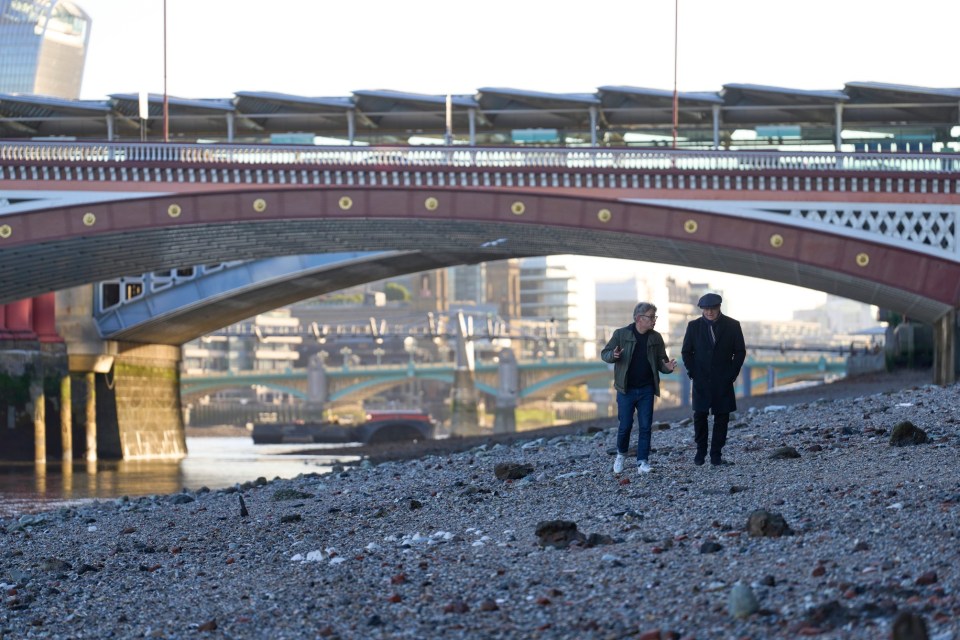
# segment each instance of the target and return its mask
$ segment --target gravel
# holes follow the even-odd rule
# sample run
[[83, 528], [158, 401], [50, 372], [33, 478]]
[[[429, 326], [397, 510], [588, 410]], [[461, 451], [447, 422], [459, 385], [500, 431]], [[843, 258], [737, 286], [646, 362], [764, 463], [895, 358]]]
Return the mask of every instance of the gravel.
[[[960, 639], [960, 477], [957, 473], [960, 411], [960, 386], [922, 385], [837, 399], [809, 396], [745, 407], [732, 421], [726, 456], [734, 465], [694, 467], [691, 425], [658, 411], [650, 474], [612, 474], [615, 430], [610, 420], [542, 437], [520, 435], [510, 442], [460, 443], [466, 450], [339, 469], [329, 474], [254, 481], [224, 490], [193, 489], [174, 494], [118, 499], [0, 520], [0, 638], [625, 638], [909, 638]], [[927, 435], [923, 444], [892, 446], [894, 427], [908, 420]]]

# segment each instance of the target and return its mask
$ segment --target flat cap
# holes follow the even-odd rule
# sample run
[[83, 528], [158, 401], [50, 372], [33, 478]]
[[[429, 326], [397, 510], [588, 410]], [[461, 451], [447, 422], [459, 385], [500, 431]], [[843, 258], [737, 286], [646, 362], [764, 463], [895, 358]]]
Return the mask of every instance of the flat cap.
[[703, 308], [713, 307], [720, 306], [722, 302], [722, 298], [720, 295], [713, 293], [707, 293], [699, 299], [698, 303], [698, 307]]

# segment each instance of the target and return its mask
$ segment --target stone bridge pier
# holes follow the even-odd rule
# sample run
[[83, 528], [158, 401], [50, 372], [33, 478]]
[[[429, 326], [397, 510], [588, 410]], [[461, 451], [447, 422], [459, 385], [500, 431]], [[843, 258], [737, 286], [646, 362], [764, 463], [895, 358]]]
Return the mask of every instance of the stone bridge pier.
[[99, 459], [179, 459], [186, 455], [185, 433], [180, 400], [180, 371], [181, 351], [178, 346], [141, 344], [102, 340], [93, 320], [93, 286], [85, 286], [57, 292], [57, 328], [68, 344], [68, 360], [73, 402], [73, 413], [80, 428], [83, 455], [90, 461]]

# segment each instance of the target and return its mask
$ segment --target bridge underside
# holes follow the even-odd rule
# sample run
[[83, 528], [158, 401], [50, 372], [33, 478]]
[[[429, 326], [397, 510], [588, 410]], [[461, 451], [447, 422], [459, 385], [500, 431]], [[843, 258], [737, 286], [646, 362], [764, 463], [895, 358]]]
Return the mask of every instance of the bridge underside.
[[[313, 190], [175, 196], [89, 205], [11, 215], [6, 218], [18, 232], [0, 243], [0, 303], [123, 275], [209, 263], [324, 252], [365, 251], [418, 251], [443, 263], [502, 259], [506, 257], [566, 253], [645, 261], [723, 271], [810, 288], [888, 308], [929, 324], [960, 306], [960, 263], [893, 246], [883, 241], [849, 237], [787, 224], [670, 207], [608, 200], [497, 192], [387, 189]], [[91, 213], [99, 222], [91, 229], [82, 220]], [[376, 278], [391, 276], [391, 267], [376, 270]], [[283, 301], [294, 299], [290, 291], [283, 291]], [[306, 286], [303, 297], [317, 294]]]
[[[105, 339], [154, 344], [179, 345], [255, 315], [326, 293], [395, 276], [463, 264], [470, 264], [498, 258], [488, 253], [476, 253], [431, 251], [376, 252], [360, 257], [336, 260], [318, 268], [298, 268], [296, 264], [284, 274], [260, 280], [255, 272], [239, 277], [234, 274], [219, 272], [208, 278], [229, 281], [208, 286], [192, 282], [182, 286], [191, 289], [193, 294], [188, 304], [183, 304], [183, 296], [155, 294], [113, 310], [97, 322]], [[230, 270], [243, 270], [252, 266], [255, 270], [261, 263], [246, 263]], [[203, 297], [203, 290], [215, 290], [217, 294]], [[332, 258], [355, 254], [327, 254]]]

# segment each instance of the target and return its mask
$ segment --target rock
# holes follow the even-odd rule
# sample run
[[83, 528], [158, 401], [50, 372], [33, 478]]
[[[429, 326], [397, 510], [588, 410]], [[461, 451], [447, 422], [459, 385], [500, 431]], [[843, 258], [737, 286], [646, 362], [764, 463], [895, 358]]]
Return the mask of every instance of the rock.
[[170, 498], [170, 503], [178, 505], [191, 503], [195, 501], [195, 498], [187, 494], [181, 493], [176, 494]]
[[785, 459], [796, 459], [801, 457], [801, 455], [793, 446], [785, 446], [775, 449], [774, 452], [768, 458], [772, 460]]
[[732, 588], [729, 595], [728, 604], [728, 611], [730, 616], [734, 618], [745, 618], [759, 610], [759, 604], [755, 595], [750, 586], [738, 581]]
[[455, 600], [444, 606], [443, 613], [448, 613], [463, 614], [468, 613], [470, 610], [469, 606], [461, 600]]
[[286, 488], [284, 489], [279, 489], [274, 492], [272, 500], [276, 501], [282, 501], [304, 499], [312, 497], [312, 494], [293, 489]]
[[585, 543], [585, 547], [591, 547], [614, 544], [613, 538], [607, 535], [596, 533], [592, 533], [587, 536]]
[[909, 611], [901, 611], [894, 620], [892, 625], [891, 640], [929, 640], [929, 634], [925, 620], [919, 614]]
[[938, 582], [938, 574], [934, 571], [929, 571], [922, 574], [916, 579], [915, 584], [919, 586], [927, 586]]
[[498, 463], [494, 469], [495, 476], [501, 480], [516, 480], [521, 479], [533, 473], [534, 469], [533, 464], [521, 463]]
[[807, 624], [821, 629], [832, 629], [840, 627], [847, 624], [851, 619], [851, 613], [841, 604], [835, 600], [831, 600], [810, 610], [807, 615]]
[[500, 610], [497, 604], [495, 600], [489, 598], [482, 601], [479, 606], [480, 611], [488, 612]]
[[558, 549], [562, 549], [567, 548], [572, 542], [583, 543], [586, 541], [586, 537], [578, 531], [576, 523], [570, 521], [556, 520], [550, 521], [541, 521], [537, 526], [535, 532], [538, 538], [538, 544], [542, 547], [552, 547]]
[[724, 548], [722, 545], [714, 541], [707, 541], [702, 543], [699, 549], [700, 554], [704, 554], [715, 553], [720, 551]]
[[51, 558], [53, 557], [43, 559], [40, 564], [40, 569], [44, 571], [55, 572], [64, 572], [71, 569], [70, 563], [58, 558]]
[[925, 431], [917, 427], [909, 421], [904, 421], [894, 425], [890, 438], [890, 446], [906, 446], [922, 444], [928, 442], [928, 437]]
[[247, 509], [242, 495], [238, 494], [239, 503], [240, 511], [240, 516], [245, 517], [249, 515], [248, 511]]
[[299, 522], [303, 520], [301, 514], [287, 514], [280, 517], [280, 522], [284, 524], [286, 523], [290, 523]]
[[792, 535], [792, 531], [781, 514], [771, 513], [761, 509], [752, 512], [748, 518], [747, 531], [750, 536], [757, 537], [779, 537], [785, 535]]

